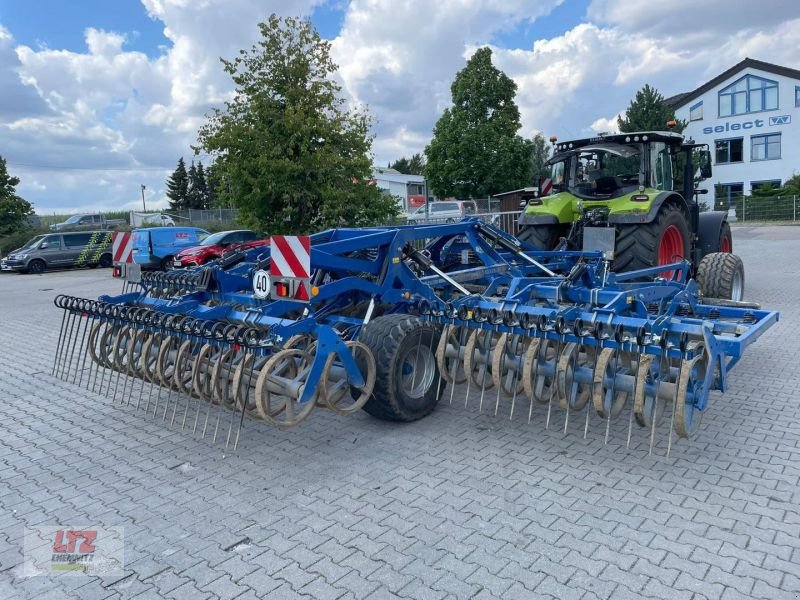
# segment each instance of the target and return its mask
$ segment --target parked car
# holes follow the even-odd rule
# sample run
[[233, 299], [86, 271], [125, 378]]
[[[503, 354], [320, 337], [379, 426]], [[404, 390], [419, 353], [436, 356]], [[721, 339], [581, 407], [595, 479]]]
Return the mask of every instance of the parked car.
[[428, 204], [427, 217], [426, 214], [426, 205], [420, 207], [408, 215], [407, 223], [412, 224], [427, 222], [455, 222], [466, 216], [477, 213], [477, 204], [473, 201], [446, 201], [435, 201]]
[[228, 250], [234, 250], [243, 245], [257, 240], [257, 234], [250, 230], [230, 230], [216, 233], [208, 236], [199, 245], [183, 249], [175, 255], [174, 265], [176, 268], [202, 265], [212, 260], [219, 258]]
[[146, 269], [155, 269], [170, 270], [173, 265], [175, 256], [182, 250], [189, 247], [196, 246], [210, 234], [206, 230], [194, 227], [156, 227], [150, 228], [134, 229], [132, 238], [133, 249], [133, 260]]
[[4, 269], [27, 273], [41, 273], [50, 268], [84, 266], [93, 267], [112, 267], [112, 237], [110, 232], [104, 231], [95, 232], [71, 232], [41, 235], [34, 237], [22, 247], [11, 252], [4, 260]]
[[141, 220], [141, 226], [175, 226], [175, 222], [171, 216], [164, 214], [153, 214], [145, 216]]
[[50, 225], [49, 228], [52, 231], [77, 230], [102, 230], [115, 229], [119, 227], [127, 225], [126, 219], [106, 219], [104, 215], [100, 214], [84, 214], [82, 215], [73, 215], [64, 222]]

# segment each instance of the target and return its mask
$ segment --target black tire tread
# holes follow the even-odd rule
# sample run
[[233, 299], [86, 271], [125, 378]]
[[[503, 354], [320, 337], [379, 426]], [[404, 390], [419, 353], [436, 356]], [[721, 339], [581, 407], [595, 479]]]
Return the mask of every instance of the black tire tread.
[[556, 225], [548, 224], [543, 225], [533, 225], [523, 226], [518, 235], [518, 239], [526, 242], [541, 250], [551, 250], [557, 245], [558, 241], [560, 228]]
[[[378, 317], [368, 323], [361, 331], [358, 341], [365, 343], [373, 353], [377, 368], [376, 380], [373, 393], [362, 409], [372, 416], [386, 421], [406, 422], [418, 420], [431, 413], [435, 408], [438, 401], [429, 403], [423, 410], [411, 412], [399, 402], [393, 385], [394, 371], [397, 367], [397, 353], [402, 340], [411, 331], [417, 328], [429, 328], [434, 334], [433, 344], [434, 350], [438, 344], [439, 328], [416, 317], [405, 314], [391, 314]], [[436, 379], [433, 385], [438, 386]]]
[[[658, 244], [666, 222], [673, 214], [678, 213], [682, 216], [685, 230], [688, 234], [688, 224], [684, 213], [676, 204], [666, 204], [661, 207], [654, 220], [649, 223], [617, 226], [617, 232], [615, 252], [615, 259], [613, 268], [614, 272], [624, 272], [656, 266], [658, 262]], [[687, 235], [685, 241], [689, 240]]]
[[706, 297], [724, 299], [731, 299], [734, 277], [737, 270], [742, 269], [742, 280], [744, 284], [744, 267], [740, 256], [729, 253], [716, 252], [705, 255], [697, 267], [696, 279], [701, 292]]

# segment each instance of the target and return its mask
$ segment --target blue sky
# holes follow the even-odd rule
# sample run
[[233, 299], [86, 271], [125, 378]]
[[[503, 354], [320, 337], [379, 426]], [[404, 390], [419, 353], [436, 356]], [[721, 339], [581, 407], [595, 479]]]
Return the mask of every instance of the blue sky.
[[[12, 32], [18, 42], [35, 48], [42, 47], [80, 52], [86, 49], [84, 30], [88, 27], [125, 33], [127, 37], [125, 48], [130, 51], [141, 51], [154, 58], [172, 44], [163, 34], [164, 24], [148, 16], [145, 8], [139, 0], [82, 0], [75, 2], [60, 0], [0, 0], [0, 23]], [[511, 28], [497, 32], [490, 41], [496, 45], [512, 49], [529, 49], [533, 40], [555, 37], [585, 19], [589, 0], [567, 0], [545, 17], [534, 22], [521, 21]], [[339, 34], [346, 14], [347, 2], [340, 0], [329, 0], [313, 9], [311, 20], [324, 38], [333, 39]]]
[[197, 132], [211, 108], [221, 107], [233, 88], [219, 61], [258, 41], [257, 23], [272, 13], [310, 18], [324, 38], [330, 39], [343, 95], [352, 106], [366, 107], [373, 119], [375, 165], [424, 150], [437, 119], [450, 102], [450, 82], [477, 46], [491, 45], [494, 63], [517, 82], [523, 136], [556, 134], [562, 139], [613, 130], [616, 116], [646, 82], [668, 95], [693, 89], [747, 56], [800, 69], [800, 4], [777, 0], [559, 0], [83, 0], [0, 0], [0, 153], [22, 182], [17, 190], [42, 212], [134, 208], [140, 204], [140, 184], [146, 184], [149, 206], [165, 205], [165, 180], [180, 156], [189, 162]]

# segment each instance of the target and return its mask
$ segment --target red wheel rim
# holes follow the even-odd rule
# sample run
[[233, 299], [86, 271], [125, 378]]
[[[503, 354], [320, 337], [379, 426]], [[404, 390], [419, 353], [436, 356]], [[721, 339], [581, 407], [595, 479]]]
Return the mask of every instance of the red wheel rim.
[[684, 253], [685, 245], [682, 233], [676, 225], [670, 225], [665, 230], [660, 243], [658, 254], [658, 264], [663, 265], [671, 263], [684, 258]]
[[727, 235], [722, 238], [720, 251], [724, 253], [731, 253], [731, 243], [730, 239]]

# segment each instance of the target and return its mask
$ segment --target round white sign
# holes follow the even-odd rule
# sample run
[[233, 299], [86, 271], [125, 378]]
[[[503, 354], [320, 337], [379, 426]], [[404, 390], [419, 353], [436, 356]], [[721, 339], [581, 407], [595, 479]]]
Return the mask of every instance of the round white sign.
[[270, 280], [268, 272], [264, 270], [257, 270], [253, 277], [253, 289], [255, 297], [259, 299], [265, 299], [269, 297], [270, 291]]

